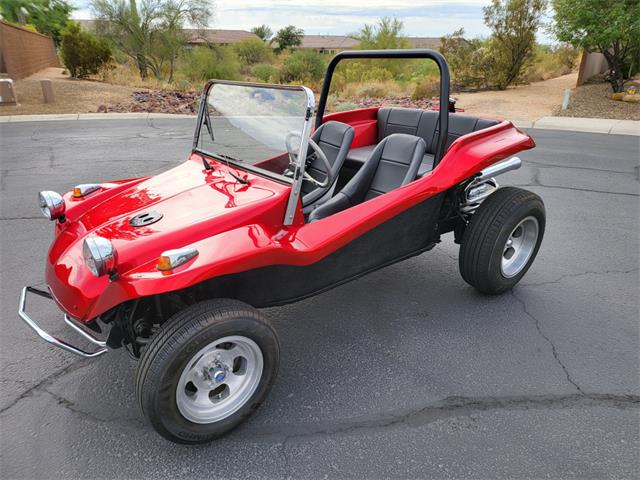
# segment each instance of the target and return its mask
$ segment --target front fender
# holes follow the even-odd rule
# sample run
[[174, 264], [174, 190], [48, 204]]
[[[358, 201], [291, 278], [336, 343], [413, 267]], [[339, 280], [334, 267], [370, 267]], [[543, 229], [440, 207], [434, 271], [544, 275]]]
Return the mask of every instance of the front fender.
[[157, 269], [157, 259], [146, 263], [110, 281], [104, 277], [98, 280], [102, 280], [102, 292], [95, 291], [92, 298], [87, 298], [86, 311], [79, 320], [87, 321], [124, 302], [138, 298], [166, 293], [187, 288], [214, 277], [279, 263], [291, 263], [291, 250], [293, 246], [287, 231], [273, 232], [266, 230], [262, 225], [247, 225], [204, 239], [186, 246], [197, 249], [199, 253], [195, 258], [171, 271], [161, 271]]

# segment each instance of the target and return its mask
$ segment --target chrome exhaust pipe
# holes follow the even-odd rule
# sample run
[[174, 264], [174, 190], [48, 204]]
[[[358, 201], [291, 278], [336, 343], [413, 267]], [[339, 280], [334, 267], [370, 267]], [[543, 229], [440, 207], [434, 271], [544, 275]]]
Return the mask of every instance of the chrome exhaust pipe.
[[494, 177], [505, 173], [509, 171], [515, 170], [520, 168], [523, 162], [517, 157], [513, 157], [507, 160], [499, 162], [484, 169], [480, 171], [478, 176], [474, 180], [477, 182], [488, 180]]

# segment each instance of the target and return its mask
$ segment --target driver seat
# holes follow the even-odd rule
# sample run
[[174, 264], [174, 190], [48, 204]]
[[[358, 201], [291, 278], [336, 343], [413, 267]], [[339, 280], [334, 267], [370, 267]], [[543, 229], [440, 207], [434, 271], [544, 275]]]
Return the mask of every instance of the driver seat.
[[309, 222], [314, 222], [381, 195], [415, 180], [425, 152], [426, 144], [422, 138], [406, 134], [392, 134], [382, 140], [371, 153], [364, 164], [352, 179], [330, 200], [312, 211], [308, 218]]
[[[326, 188], [319, 188], [306, 180], [301, 187], [303, 210], [305, 214], [329, 200], [333, 195], [336, 185], [338, 176], [350, 149], [354, 136], [354, 129], [349, 125], [335, 121], [328, 121], [315, 130], [311, 138], [320, 148], [332, 166], [331, 171], [334, 178], [333, 184]], [[311, 174], [316, 180], [323, 181], [328, 176], [323, 162], [310, 152], [307, 158], [307, 164], [305, 170]]]

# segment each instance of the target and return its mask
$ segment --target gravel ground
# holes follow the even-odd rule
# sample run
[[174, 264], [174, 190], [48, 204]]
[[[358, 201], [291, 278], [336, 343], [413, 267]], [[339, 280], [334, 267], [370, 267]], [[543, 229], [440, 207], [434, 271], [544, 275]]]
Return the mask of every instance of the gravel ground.
[[630, 120], [640, 120], [640, 103], [632, 103], [619, 101], [615, 101], [610, 98], [612, 90], [608, 83], [601, 83], [597, 84], [588, 84], [577, 88], [573, 91], [568, 109], [564, 111], [557, 107], [556, 115], [567, 117], [576, 117], [599, 118]]
[[[71, 113], [90, 113], [98, 111], [99, 106], [105, 104], [109, 105], [130, 101], [133, 93], [142, 89], [134, 87], [108, 84], [96, 81], [82, 80], [73, 80], [62, 74], [62, 68], [50, 68], [21, 80], [16, 80], [14, 84], [19, 105], [7, 105], [0, 107], [0, 115], [58, 114]], [[55, 99], [55, 103], [44, 104], [40, 82], [43, 78], [52, 80]]]

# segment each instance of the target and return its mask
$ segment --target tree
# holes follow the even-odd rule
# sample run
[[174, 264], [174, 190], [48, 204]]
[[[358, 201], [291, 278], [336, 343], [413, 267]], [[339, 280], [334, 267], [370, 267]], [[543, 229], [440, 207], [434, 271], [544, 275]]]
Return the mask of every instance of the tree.
[[183, 30], [185, 24], [200, 27], [205, 27], [212, 14], [212, 2], [208, 0], [141, 0], [138, 6], [138, 0], [92, 0], [91, 5], [96, 19], [101, 21], [103, 33], [107, 36], [126, 54], [136, 61], [141, 78], [147, 79], [149, 69], [159, 80], [163, 77], [165, 65], [169, 70], [169, 81], [173, 76], [175, 61], [185, 41]]
[[462, 28], [448, 35], [441, 37], [441, 43], [440, 52], [446, 58], [450, 68], [454, 84], [460, 88], [470, 87], [473, 88], [487, 88], [491, 86], [491, 74], [494, 70], [493, 57], [486, 45], [486, 42], [480, 39], [464, 39], [464, 29]]
[[395, 18], [387, 17], [383, 17], [374, 25], [366, 24], [355, 36], [360, 42], [359, 47], [362, 49], [401, 49], [410, 47], [408, 40], [403, 34], [403, 30], [404, 26], [403, 22]]
[[274, 55], [272, 49], [262, 41], [254, 38], [249, 38], [239, 42], [234, 45], [234, 49], [239, 57], [245, 65], [252, 65], [258, 63], [271, 61]]
[[267, 42], [270, 40], [273, 35], [273, 32], [271, 28], [265, 24], [260, 25], [260, 26], [252, 28], [251, 31], [253, 33], [261, 39], [262, 41]]
[[484, 22], [492, 31], [489, 46], [494, 62], [494, 71], [492, 76], [497, 88], [503, 90], [520, 78], [526, 68], [533, 58], [535, 43], [535, 34], [542, 21], [542, 17], [546, 9], [546, 0], [492, 0], [491, 4], [483, 8]]
[[[403, 22], [395, 18], [385, 17], [379, 19], [375, 25], [366, 24], [355, 36], [359, 41], [359, 49], [403, 49], [410, 48], [411, 45], [403, 33], [404, 26]], [[390, 58], [390, 60], [369, 60], [360, 62], [353, 67], [366, 70], [373, 69], [377, 69], [380, 73], [387, 71], [390, 78], [395, 78], [402, 77], [408, 70], [405, 63]]]
[[111, 51], [109, 45], [103, 40], [88, 32], [82, 31], [77, 22], [69, 22], [67, 26], [61, 33], [61, 54], [64, 65], [69, 71], [71, 76], [75, 78], [82, 78], [92, 74], [98, 73], [100, 68], [111, 59]]
[[560, 41], [568, 42], [577, 48], [581, 48], [588, 52], [599, 52], [603, 54], [609, 67], [608, 79], [614, 92], [623, 92], [625, 82], [639, 68], [640, 56], [640, 0], [553, 0], [554, 20], [552, 30]]
[[277, 47], [278, 53], [294, 47], [301, 45], [304, 32], [302, 29], [298, 29], [293, 25], [289, 25], [277, 31], [275, 36], [270, 42], [276, 42], [278, 46]]
[[70, 4], [63, 0], [2, 0], [0, 3], [0, 16], [7, 21], [14, 23], [33, 25], [38, 32], [51, 36], [57, 44], [60, 43], [61, 33], [69, 20], [71, 11], [74, 9]]

